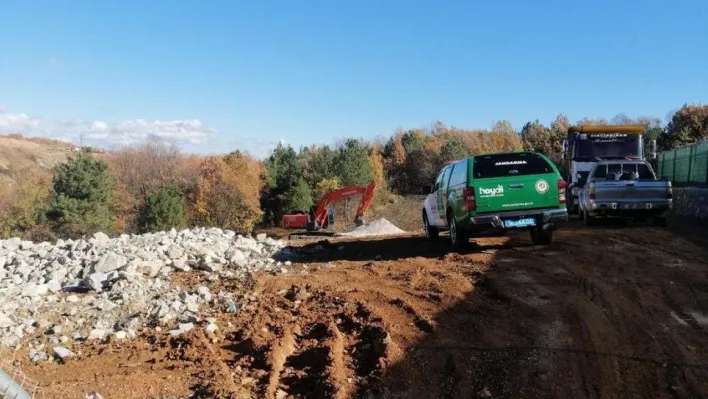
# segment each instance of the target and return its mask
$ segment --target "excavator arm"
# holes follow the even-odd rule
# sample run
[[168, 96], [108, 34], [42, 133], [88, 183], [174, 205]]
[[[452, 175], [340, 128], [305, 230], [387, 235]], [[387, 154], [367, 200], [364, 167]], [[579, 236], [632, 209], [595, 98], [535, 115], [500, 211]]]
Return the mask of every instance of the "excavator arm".
[[313, 231], [327, 225], [328, 211], [334, 202], [341, 199], [358, 195], [362, 195], [362, 199], [355, 216], [355, 222], [358, 226], [364, 223], [363, 216], [370, 206], [373, 199], [376, 186], [375, 182], [371, 181], [368, 186], [357, 186], [359, 185], [348, 186], [328, 193], [321, 198], [311, 215], [305, 212], [292, 213], [283, 215], [281, 222], [281, 226], [286, 229], [299, 228], [304, 228], [309, 231]]
[[370, 206], [374, 195], [376, 184], [373, 180], [368, 186], [348, 186], [331, 192], [322, 197], [313, 216], [313, 221], [319, 226], [323, 226], [326, 222], [328, 208], [336, 201], [345, 198], [358, 195], [363, 195], [360, 205], [355, 216], [355, 221], [359, 226], [363, 221], [363, 215]]

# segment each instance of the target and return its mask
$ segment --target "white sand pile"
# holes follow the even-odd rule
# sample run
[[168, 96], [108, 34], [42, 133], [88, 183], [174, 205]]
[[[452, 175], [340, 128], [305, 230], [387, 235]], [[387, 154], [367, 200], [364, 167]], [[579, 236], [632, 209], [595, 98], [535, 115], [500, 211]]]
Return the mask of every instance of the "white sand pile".
[[390, 235], [403, 234], [407, 232], [394, 225], [385, 218], [381, 218], [373, 221], [370, 223], [359, 226], [349, 232], [337, 234], [338, 236], [351, 237], [358, 237], [375, 236]]

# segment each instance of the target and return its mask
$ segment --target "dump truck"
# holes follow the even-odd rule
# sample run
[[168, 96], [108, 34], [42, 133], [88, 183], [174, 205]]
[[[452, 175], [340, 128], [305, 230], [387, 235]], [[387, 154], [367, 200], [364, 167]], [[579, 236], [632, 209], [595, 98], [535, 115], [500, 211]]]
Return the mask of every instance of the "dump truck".
[[[646, 126], [642, 124], [629, 124], [627, 125], [588, 125], [572, 126], [568, 128], [567, 137], [563, 142], [563, 158], [566, 163], [566, 174], [565, 178], [568, 184], [569, 195], [567, 205], [570, 214], [580, 215], [579, 198], [580, 191], [585, 185], [591, 169], [599, 162], [605, 160], [645, 160], [643, 138]], [[652, 140], [652, 150], [651, 157], [656, 159], [656, 141]]]

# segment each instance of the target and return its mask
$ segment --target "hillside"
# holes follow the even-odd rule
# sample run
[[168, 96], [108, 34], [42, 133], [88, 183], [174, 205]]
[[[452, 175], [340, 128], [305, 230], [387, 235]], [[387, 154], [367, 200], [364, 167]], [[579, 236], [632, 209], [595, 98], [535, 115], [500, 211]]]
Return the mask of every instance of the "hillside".
[[5, 181], [12, 180], [12, 176], [18, 172], [29, 169], [37, 169], [48, 170], [58, 163], [64, 162], [69, 154], [73, 152], [73, 145], [59, 141], [37, 138], [28, 138], [18, 135], [0, 136], [0, 179]]

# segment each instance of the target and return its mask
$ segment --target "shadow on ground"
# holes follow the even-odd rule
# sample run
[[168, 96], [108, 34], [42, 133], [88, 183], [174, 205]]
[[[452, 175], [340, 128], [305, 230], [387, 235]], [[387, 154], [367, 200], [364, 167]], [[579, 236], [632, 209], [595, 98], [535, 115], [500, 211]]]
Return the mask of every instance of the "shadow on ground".
[[[273, 257], [277, 260], [283, 261], [295, 259], [310, 263], [322, 263], [338, 261], [400, 260], [419, 257], [426, 258], [442, 258], [450, 252], [448, 237], [442, 236], [435, 240], [430, 240], [420, 235], [404, 235], [379, 239], [341, 240], [333, 240], [325, 239], [302, 246], [289, 246], [282, 249]], [[531, 246], [530, 242], [526, 243], [517, 241], [510, 242], [509, 238], [515, 238], [519, 233], [513, 233], [508, 237], [475, 241], [470, 241], [468, 247], [461, 251], [460, 254], [472, 254], [486, 251]]]
[[[448, 255], [449, 246], [444, 239], [430, 242], [423, 237], [398, 237], [367, 241], [321, 242], [301, 247], [299, 254], [311, 263], [340, 261], [371, 262], [378, 260], [409, 261], [425, 269], [425, 258], [435, 262], [438, 281], [465, 276], [472, 282], [471, 292], [420, 323], [412, 322], [410, 326], [388, 326], [396, 330], [416, 327], [423, 336], [413, 344], [403, 347], [401, 356], [392, 356], [378, 383], [359, 385], [356, 397], [374, 398], [588, 398], [611, 397], [708, 398], [708, 328], [703, 315], [708, 315], [708, 292], [698, 288], [708, 285], [706, 265], [695, 260], [706, 259], [708, 251], [670, 230], [643, 226], [614, 227], [609, 224], [587, 229], [574, 225], [556, 235], [554, 243], [547, 247], [532, 246], [526, 235], [482, 240], [482, 244], [461, 253]], [[480, 265], [479, 253], [488, 253], [492, 259]], [[391, 334], [388, 346], [397, 348], [397, 334]], [[386, 262], [387, 268], [395, 271], [400, 263]], [[442, 265], [458, 277], [440, 273]], [[412, 308], [401, 301], [403, 311], [412, 312]], [[671, 245], [671, 252], [662, 250]]]

